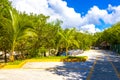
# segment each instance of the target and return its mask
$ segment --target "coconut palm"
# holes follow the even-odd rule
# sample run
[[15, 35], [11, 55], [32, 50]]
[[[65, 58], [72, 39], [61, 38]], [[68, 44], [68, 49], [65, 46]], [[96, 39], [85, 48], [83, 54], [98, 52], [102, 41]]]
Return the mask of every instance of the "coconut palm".
[[74, 37], [75, 31], [74, 27], [73, 29], [67, 29], [64, 31], [59, 31], [59, 35], [60, 35], [62, 40], [61, 40], [63, 44], [66, 48], [66, 55], [68, 55], [68, 48], [72, 45], [74, 45], [79, 48], [79, 44], [77, 40], [75, 40], [75, 35]]
[[12, 9], [8, 8], [10, 9], [8, 9], [10, 13], [11, 19], [7, 20], [6, 23], [5, 29], [10, 43], [9, 42], [10, 46], [11, 49], [10, 50], [11, 54], [10, 59], [12, 61], [14, 61], [14, 53], [16, 45], [20, 40], [27, 38], [30, 36], [34, 36], [35, 34], [32, 29], [32, 25], [31, 27], [32, 23], [31, 25], [30, 21], [27, 20], [27, 18], [23, 18], [26, 16], [20, 16], [18, 12], [16, 10]]

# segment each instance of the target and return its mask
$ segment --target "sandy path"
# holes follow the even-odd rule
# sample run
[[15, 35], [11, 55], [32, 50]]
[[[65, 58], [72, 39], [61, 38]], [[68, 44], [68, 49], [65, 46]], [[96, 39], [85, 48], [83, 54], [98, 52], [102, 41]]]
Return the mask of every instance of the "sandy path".
[[[95, 60], [91, 61], [92, 59], [96, 59], [96, 57], [100, 56], [104, 56], [103, 51], [99, 51], [91, 50], [89, 51], [85, 51], [84, 54], [76, 55], [78, 56], [82, 56], [84, 55], [89, 57], [89, 60], [83, 63], [83, 62], [70, 63], [56, 62], [41, 62], [37, 63], [39, 62], [29, 63], [25, 64], [22, 69], [5, 69], [7, 70], [1, 69], [0, 72], [0, 80], [86, 80], [87, 77], [89, 73], [92, 66], [93, 66], [94, 61]], [[42, 69], [44, 68], [55, 68], [53, 69], [47, 69], [49, 70]]]
[[105, 54], [105, 51], [103, 50], [88, 50], [90, 51], [86, 51], [82, 54], [76, 55], [79, 56], [88, 56], [89, 61], [90, 60], [93, 59], [97, 59], [96, 58], [101, 56], [105, 56], [104, 52]]

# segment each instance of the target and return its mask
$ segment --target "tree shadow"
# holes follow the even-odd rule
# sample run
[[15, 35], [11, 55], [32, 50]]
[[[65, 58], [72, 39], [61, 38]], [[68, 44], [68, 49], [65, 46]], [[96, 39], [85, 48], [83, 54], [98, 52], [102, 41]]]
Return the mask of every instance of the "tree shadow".
[[99, 57], [94, 67], [93, 73], [91, 77], [91, 80], [119, 80], [118, 76], [117, 76], [115, 71], [111, 63], [109, 58], [108, 57], [109, 55], [110, 58], [116, 55], [109, 53], [110, 54], [106, 56], [103, 56]]
[[92, 59], [91, 61], [81, 62], [63, 62], [63, 64], [61, 67], [60, 65], [56, 66], [54, 69], [50, 69], [46, 70], [49, 71], [53, 73], [54, 74], [56, 74], [60, 76], [63, 76], [65, 78], [62, 80], [86, 80], [87, 77], [89, 73], [91, 68], [92, 68], [94, 62]]
[[110, 56], [109, 54], [110, 60], [115, 67], [119, 75], [120, 75], [120, 55], [114, 52], [110, 52]]
[[[120, 71], [120, 67], [119, 69], [120, 63], [120, 56], [109, 51], [102, 51], [98, 50], [99, 53], [103, 53], [104, 54], [108, 53], [109, 55], [104, 56], [106, 55], [101, 56], [103, 55], [99, 56], [99, 57], [96, 63], [92, 72], [92, 75], [90, 76], [90, 80], [119, 80], [119, 78], [116, 74], [116, 73], [112, 65], [111, 66], [111, 61], [114, 64], [118, 72]], [[60, 66], [61, 65], [56, 66], [54, 69], [50, 69], [47, 71], [53, 72], [51, 73], [56, 74], [60, 76], [62, 76], [65, 78], [62, 80], [86, 80], [86, 79], [88, 76], [93, 65], [95, 60], [89, 60], [91, 61], [81, 62], [63, 62], [64, 65]], [[109, 56], [110, 60], [108, 58]]]

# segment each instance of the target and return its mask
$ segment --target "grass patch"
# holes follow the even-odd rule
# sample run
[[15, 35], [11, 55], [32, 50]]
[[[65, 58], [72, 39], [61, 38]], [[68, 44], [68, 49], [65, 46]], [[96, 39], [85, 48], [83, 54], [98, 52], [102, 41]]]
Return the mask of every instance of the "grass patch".
[[87, 56], [76, 56], [78, 57], [74, 56], [70, 56], [64, 59], [61, 60], [64, 62], [84, 62], [89, 59], [88, 58]]
[[49, 56], [47, 57], [36, 57], [31, 59], [60, 59], [67, 58], [67, 56]]
[[25, 60], [16, 60], [13, 62], [9, 62], [6, 64], [11, 65], [17, 65], [21, 63], [21, 62]]
[[24, 60], [17, 60], [13, 62], [9, 62], [1, 69], [11, 69], [20, 68], [28, 61]]
[[52, 56], [48, 57], [41, 57], [37, 58], [39, 57], [30, 59], [29, 58], [28, 62], [84, 62], [89, 58], [86, 56]]
[[78, 57], [70, 56], [56, 56], [58, 57], [54, 56], [55, 57], [52, 56], [48, 57], [35, 58], [24, 60], [17, 60], [13, 62], [9, 62], [2, 68], [4, 69], [8, 69], [21, 68], [25, 63], [30, 62], [84, 62], [89, 58], [86, 56], [76, 56]]

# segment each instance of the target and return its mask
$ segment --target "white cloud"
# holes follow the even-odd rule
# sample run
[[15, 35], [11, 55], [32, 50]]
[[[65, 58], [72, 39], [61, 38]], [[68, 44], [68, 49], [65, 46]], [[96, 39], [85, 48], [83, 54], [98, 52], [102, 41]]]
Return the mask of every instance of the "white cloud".
[[[79, 26], [80, 25], [82, 20], [81, 15], [81, 14], [75, 12], [73, 8], [71, 8], [67, 7], [67, 3], [65, 1], [59, 0], [48, 0], [48, 2], [50, 6], [50, 8], [55, 12], [53, 13], [59, 14], [60, 18], [58, 19], [60, 19], [64, 22], [62, 26], [64, 26], [64, 28], [67, 27], [72, 27]], [[53, 16], [55, 15], [50, 15]]]
[[29, 13], [37, 13], [35, 14], [44, 13], [46, 15], [50, 15], [46, 12], [50, 12], [50, 9], [48, 8], [48, 4], [47, 0], [9, 0], [12, 1], [13, 6], [17, 8], [16, 9], [22, 12], [26, 11], [24, 12]]
[[108, 7], [108, 12], [112, 12], [111, 13], [107, 15], [103, 18], [105, 23], [112, 24], [114, 24], [120, 21], [120, 5], [118, 6], [113, 6], [109, 4]]
[[105, 10], [100, 10], [97, 6], [93, 6], [88, 12], [83, 19], [84, 21], [84, 23], [91, 24], [100, 24], [100, 20], [98, 19], [102, 19], [107, 15], [107, 11]]
[[81, 31], [84, 32], [88, 31], [90, 33], [100, 32], [100, 29], [94, 27], [96, 26], [93, 24], [86, 24], [88, 25], [81, 26]]
[[[77, 29], [87, 30], [93, 33], [99, 31], [100, 31], [97, 27], [96, 29], [96, 25], [102, 25], [101, 21], [100, 20], [104, 21], [105, 24], [113, 24], [119, 21], [120, 21], [120, 6], [116, 6], [108, 5], [108, 8], [104, 9], [100, 9], [96, 6], [93, 6], [89, 11], [88, 9], [88, 13], [84, 16], [81, 16], [81, 14], [76, 12], [75, 11], [73, 8], [68, 7], [66, 2], [62, 0], [9, 0], [12, 1], [13, 6], [17, 8], [16, 9], [22, 12], [31, 13], [31, 12], [34, 13], [38, 14], [42, 13], [42, 14], [50, 16], [50, 20], [54, 20], [59, 19], [63, 21], [62, 27], [64, 28], [73, 27], [77, 27]], [[112, 13], [109, 13], [110, 12]]]
[[[98, 24], [101, 24], [100, 19], [104, 21], [105, 24], [113, 24], [119, 21], [120, 21], [120, 6], [116, 6], [108, 5], [108, 8], [106, 9], [100, 9], [96, 6], [93, 6], [84, 17], [83, 19], [84, 23], [91, 24], [96, 24], [94, 25]], [[112, 13], [109, 13], [110, 12]]]
[[67, 7], [67, 3], [65, 1], [59, 0], [9, 0], [12, 1], [14, 6], [15, 6], [17, 10], [24, 12], [25, 11], [27, 13], [32, 13], [30, 12], [38, 14], [42, 13], [42, 14], [51, 16], [51, 19], [50, 20], [60, 19], [61, 20], [64, 22], [62, 26], [65, 28], [68, 27], [75, 27], [80, 25], [82, 20], [81, 15], [81, 14], [75, 12], [73, 8], [71, 8]]

